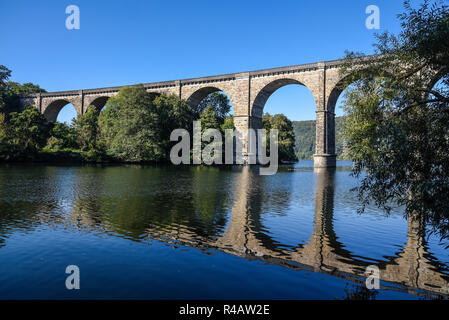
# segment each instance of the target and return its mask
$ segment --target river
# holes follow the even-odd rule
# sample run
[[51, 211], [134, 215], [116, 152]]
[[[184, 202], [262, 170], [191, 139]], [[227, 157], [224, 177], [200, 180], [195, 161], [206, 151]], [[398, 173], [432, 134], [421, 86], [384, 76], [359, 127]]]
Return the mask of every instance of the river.
[[[260, 176], [256, 167], [139, 166], [135, 165], [97, 166], [1, 165], [0, 171], [0, 299], [311, 299], [343, 299], [365, 296], [377, 299], [412, 299], [445, 298], [449, 296], [449, 260], [447, 242], [434, 234], [417, 232], [424, 227], [403, 218], [403, 208], [394, 209], [389, 215], [369, 205], [364, 214], [358, 214], [359, 203], [355, 193], [349, 190], [359, 183], [350, 173], [350, 162], [338, 162], [337, 170], [314, 170], [311, 160], [281, 167], [276, 175]], [[78, 266], [80, 273], [80, 290], [66, 289], [66, 268], [70, 265]], [[379, 269], [380, 289], [365, 290], [365, 273], [369, 265]]]

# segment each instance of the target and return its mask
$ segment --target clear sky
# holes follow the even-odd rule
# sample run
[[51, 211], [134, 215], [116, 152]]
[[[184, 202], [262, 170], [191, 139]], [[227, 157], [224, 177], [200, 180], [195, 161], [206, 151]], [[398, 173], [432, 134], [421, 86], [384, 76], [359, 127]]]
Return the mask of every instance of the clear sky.
[[[0, 63], [13, 70], [11, 80], [19, 82], [34, 82], [48, 91], [55, 91], [124, 85], [245, 71], [342, 58], [345, 50], [373, 53], [374, 34], [385, 30], [399, 32], [399, 23], [396, 16], [403, 9], [401, 0], [363, 0], [329, 1], [319, 0], [309, 1], [301, 0], [271, 1], [235, 0], [219, 1], [211, 0], [169, 1], [144, 0], [113, 1], [71, 0], [44, 1], [0, 0]], [[264, 111], [272, 113], [283, 113], [293, 120], [315, 119], [315, 105], [311, 94], [306, 88], [295, 85], [290, 85], [277, 90], [268, 101]], [[65, 12], [66, 6], [74, 4], [80, 8], [80, 30], [68, 30], [64, 24], [68, 16]], [[377, 5], [380, 10], [380, 30], [370, 30], [365, 27], [365, 21], [368, 16], [365, 12], [367, 5]]]

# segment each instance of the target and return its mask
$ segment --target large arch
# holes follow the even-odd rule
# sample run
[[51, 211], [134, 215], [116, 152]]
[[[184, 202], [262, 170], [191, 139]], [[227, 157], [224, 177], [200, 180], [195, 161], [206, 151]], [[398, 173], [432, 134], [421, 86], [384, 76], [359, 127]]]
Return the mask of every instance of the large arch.
[[95, 98], [86, 105], [89, 106], [91, 105], [95, 107], [97, 111], [103, 110], [102, 109], [106, 104], [110, 97], [108, 96], [100, 96]]
[[314, 104], [316, 109], [317, 103], [316, 96], [309, 86], [304, 83], [301, 79], [296, 79], [292, 77], [280, 77], [282, 78], [271, 79], [271, 81], [263, 83], [261, 87], [259, 83], [258, 85], [260, 89], [255, 92], [255, 96], [250, 110], [251, 122], [250, 126], [254, 129], [258, 129], [262, 128], [262, 121], [264, 110], [265, 105], [270, 97], [279, 89], [288, 85], [294, 84], [299, 86], [304, 87], [313, 95]]
[[233, 102], [230, 96], [226, 91], [222, 89], [217, 86], [207, 86], [198, 89], [191, 94], [186, 100], [188, 104], [192, 107], [196, 107], [205, 98], [210, 94], [216, 92], [224, 92], [228, 97], [230, 101], [231, 105], [233, 105]]
[[[335, 131], [336, 123], [335, 119], [336, 117], [336, 110], [337, 104], [343, 92], [360, 79], [354, 79], [349, 75], [342, 76], [338, 74], [333, 83], [328, 87], [329, 93], [325, 99], [324, 110], [316, 116], [321, 117], [322, 128], [323, 126], [325, 135], [320, 135], [317, 130], [316, 140], [322, 138], [321, 144], [321, 150], [317, 151], [317, 154], [332, 155], [336, 158], [337, 152], [341, 151], [341, 144], [339, 148], [336, 144], [336, 129]], [[345, 114], [341, 114], [338, 116], [342, 116]]]
[[[257, 94], [252, 106], [251, 111], [251, 116], [257, 118], [262, 118], [263, 114], [263, 110], [266, 103], [272, 94], [280, 88], [288, 85], [295, 84], [308, 88], [313, 97], [313, 92], [303, 83], [295, 79], [291, 78], [280, 78], [282, 79], [277, 79], [270, 82], [263, 87]], [[314, 100], [315, 104], [316, 106], [316, 102]], [[315, 100], [315, 96], [314, 99]]]
[[47, 121], [51, 121], [55, 122], [57, 119], [59, 113], [62, 109], [65, 106], [69, 104], [73, 104], [78, 115], [79, 111], [76, 108], [75, 104], [72, 103], [72, 102], [65, 99], [59, 99], [52, 102], [43, 110], [43, 114]]
[[[360, 75], [356, 78], [349, 73], [345, 75], [340, 74], [339, 70], [334, 80], [335, 81], [331, 81], [330, 85], [326, 87], [326, 91], [329, 92], [326, 99], [325, 110], [331, 113], [335, 113], [335, 107], [339, 98], [344, 91], [353, 84], [360, 80], [364, 79], [364, 77]], [[383, 79], [388, 78], [392, 76], [392, 70], [383, 70], [379, 69], [374, 73], [370, 70], [369, 76], [365, 76], [365, 78], [370, 77], [378, 78]]]

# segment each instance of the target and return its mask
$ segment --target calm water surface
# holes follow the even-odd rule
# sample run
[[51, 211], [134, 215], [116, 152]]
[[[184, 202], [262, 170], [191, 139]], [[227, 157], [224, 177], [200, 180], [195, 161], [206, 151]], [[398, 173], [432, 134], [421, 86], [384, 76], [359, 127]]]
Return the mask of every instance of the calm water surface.
[[[230, 168], [151, 166], [0, 166], [0, 299], [88, 298], [155, 299], [343, 299], [363, 293], [364, 275], [367, 266], [376, 265], [380, 268], [381, 288], [370, 295], [377, 299], [405, 299], [446, 298], [449, 294], [449, 260], [447, 242], [434, 235], [417, 234], [422, 226], [404, 219], [402, 210], [398, 209], [389, 216], [371, 206], [363, 215], [357, 214], [358, 201], [350, 189], [359, 183], [350, 174], [350, 163], [340, 162], [336, 171], [314, 171], [312, 162], [302, 162], [282, 167], [275, 176], [259, 176], [257, 168], [242, 167]], [[81, 290], [67, 290], [65, 268], [72, 264], [81, 268]]]

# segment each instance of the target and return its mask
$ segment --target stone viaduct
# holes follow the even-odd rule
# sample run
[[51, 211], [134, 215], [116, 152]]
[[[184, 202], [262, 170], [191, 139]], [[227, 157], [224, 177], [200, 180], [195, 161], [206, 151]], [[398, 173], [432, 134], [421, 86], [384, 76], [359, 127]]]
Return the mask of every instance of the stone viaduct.
[[[212, 92], [221, 91], [225, 92], [231, 101], [234, 113], [234, 124], [243, 147], [243, 158], [247, 159], [250, 154], [248, 149], [248, 129], [258, 129], [262, 127], [262, 118], [264, 106], [268, 99], [277, 89], [290, 84], [297, 84], [307, 87], [313, 95], [316, 106], [316, 147], [314, 157], [315, 167], [335, 167], [336, 163], [335, 146], [335, 108], [337, 100], [340, 95], [345, 76], [341, 74], [340, 69], [345, 60], [335, 60], [244, 72], [178, 80], [142, 84], [148, 92], [174, 94], [185, 100], [192, 106], [197, 105], [203, 99]], [[67, 104], [72, 104], [78, 115], [85, 113], [88, 106], [92, 105], [101, 110], [109, 98], [117, 94], [123, 86], [81, 90], [41, 93], [23, 97], [21, 102], [31, 104], [40, 110], [49, 121], [55, 121], [60, 110]], [[368, 56], [362, 59], [371, 59], [375, 56]]]
[[207, 252], [210, 248], [251, 260], [255, 259], [297, 270], [304, 270], [326, 274], [353, 282], [364, 286], [367, 266], [375, 266], [379, 268], [380, 274], [381, 288], [426, 297], [440, 298], [449, 296], [449, 275], [439, 270], [448, 268], [430, 253], [427, 246], [425, 232], [421, 232], [424, 227], [420, 221], [408, 219], [407, 241], [394, 256], [384, 256], [383, 260], [360, 256], [351, 252], [340, 242], [334, 227], [335, 170], [322, 168], [314, 169], [315, 181], [315, 206], [313, 231], [308, 241], [289, 248], [281, 245], [268, 236], [262, 238], [256, 226], [261, 223], [255, 212], [257, 210], [254, 205], [255, 194], [260, 192], [260, 176], [248, 167], [243, 167], [235, 182], [239, 187], [234, 193], [232, 210], [229, 223], [221, 236], [214, 239], [208, 239], [184, 230], [166, 231], [162, 234], [148, 232], [150, 237], [176, 245], [179, 244], [196, 248]]
[[[314, 157], [315, 167], [334, 167], [336, 162], [335, 147], [334, 109], [341, 90], [337, 88], [342, 78], [339, 73], [339, 66], [344, 62], [341, 60], [328, 61], [245, 72], [179, 80], [142, 84], [148, 92], [175, 94], [184, 99], [191, 105], [197, 104], [210, 93], [217, 91], [222, 91], [226, 93], [231, 101], [234, 113], [234, 121], [236, 129], [241, 134], [244, 153], [248, 151], [248, 138], [247, 129], [251, 128], [256, 129], [261, 128], [263, 111], [264, 106], [269, 97], [278, 89], [286, 85], [295, 84], [306, 86], [313, 95], [316, 105], [316, 148]], [[109, 98], [117, 94], [122, 87], [107, 87], [104, 88], [42, 93], [29, 96], [24, 98], [22, 102], [31, 104], [40, 110], [48, 120], [55, 121], [60, 110], [67, 104], [72, 104], [79, 115], [84, 113], [90, 104], [100, 109], [104, 106]]]
[[[265, 227], [262, 214], [264, 200], [266, 196], [264, 189], [269, 185], [259, 173], [248, 165], [234, 169], [230, 201], [232, 205], [227, 223], [224, 229], [217, 228], [213, 234], [208, 235], [191, 227], [185, 217], [164, 220], [150, 219], [143, 232], [148, 237], [142, 238], [142, 230], [138, 232], [138, 241], [155, 240], [164, 242], [176, 248], [185, 246], [197, 249], [207, 254], [211, 254], [211, 250], [216, 250], [250, 260], [256, 260], [298, 271], [302, 270], [325, 274], [364, 286], [366, 275], [366, 267], [374, 265], [380, 269], [381, 288], [429, 298], [449, 298], [449, 267], [446, 262], [440, 260], [430, 252], [426, 239], [425, 228], [421, 221], [409, 219], [407, 229], [407, 241], [391, 254], [383, 254], [381, 258], [360, 255], [350, 250], [340, 238], [335, 226], [334, 205], [336, 194], [336, 169], [319, 168], [314, 169], [315, 195], [314, 217], [308, 240], [293, 244], [287, 244], [273, 238]], [[84, 184], [91, 183], [100, 191], [108, 182], [96, 179], [93, 183], [86, 180], [79, 181], [82, 190], [86, 190], [86, 194], [79, 196], [76, 204], [70, 214], [70, 219], [79, 227], [102, 230], [115, 230], [114, 223], [96, 216], [87, 208], [92, 195]], [[132, 233], [127, 230], [127, 225], [120, 225], [121, 230], [128, 236]]]

